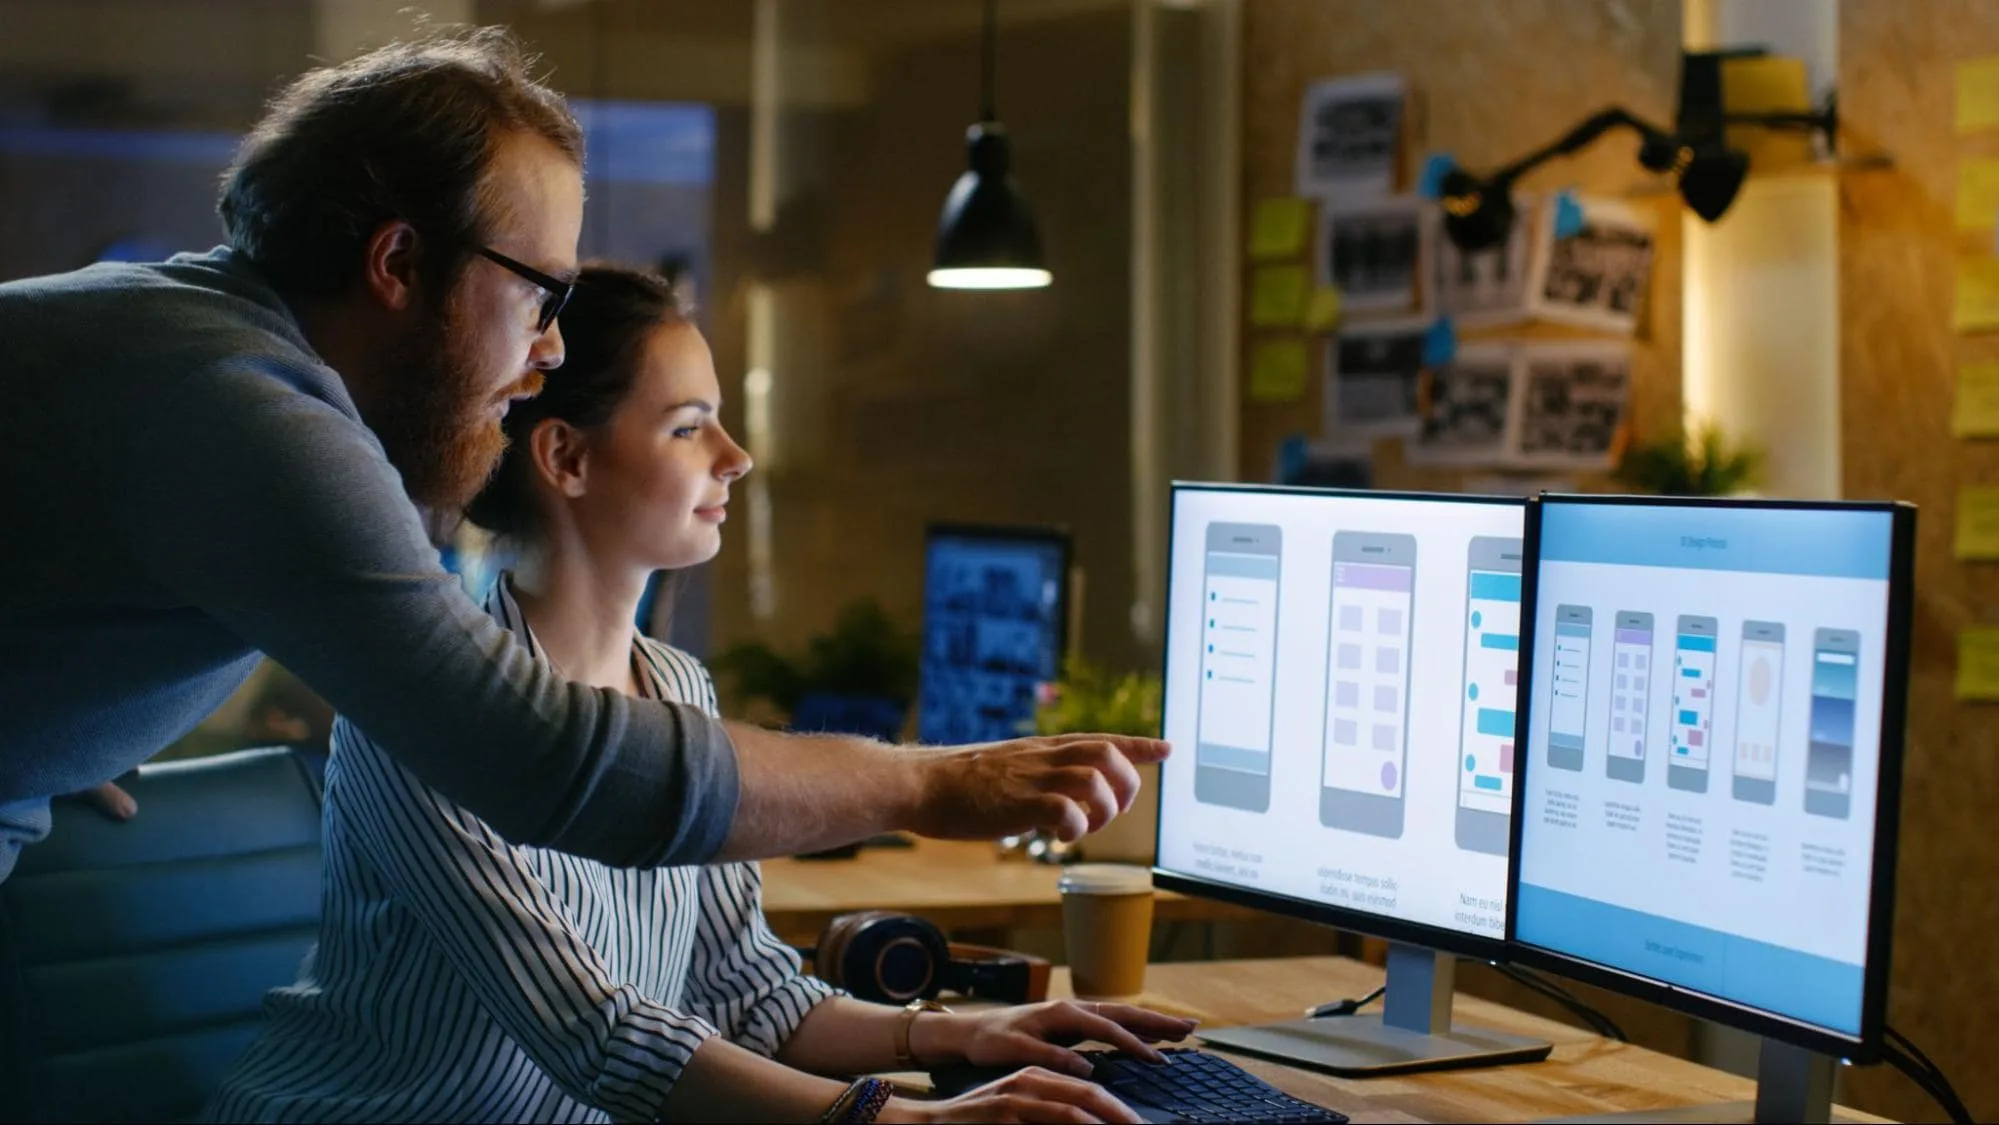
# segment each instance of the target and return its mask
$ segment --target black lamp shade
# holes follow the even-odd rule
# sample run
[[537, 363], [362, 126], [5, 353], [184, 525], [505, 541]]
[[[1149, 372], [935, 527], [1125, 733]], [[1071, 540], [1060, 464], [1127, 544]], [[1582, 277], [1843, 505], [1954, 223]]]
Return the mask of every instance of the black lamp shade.
[[1031, 213], [1009, 176], [1009, 145], [1003, 128], [996, 122], [984, 122], [968, 128], [969, 170], [960, 176], [949, 193], [939, 221], [933, 264], [927, 280], [933, 287], [976, 289], [1036, 288], [1048, 285], [1053, 280], [1043, 261], [1039, 234]]
[[1716, 146], [1709, 151], [1697, 152], [1680, 173], [1679, 191], [1687, 206], [1708, 223], [1716, 222], [1727, 210], [1737, 195], [1749, 171], [1749, 158], [1744, 152]]

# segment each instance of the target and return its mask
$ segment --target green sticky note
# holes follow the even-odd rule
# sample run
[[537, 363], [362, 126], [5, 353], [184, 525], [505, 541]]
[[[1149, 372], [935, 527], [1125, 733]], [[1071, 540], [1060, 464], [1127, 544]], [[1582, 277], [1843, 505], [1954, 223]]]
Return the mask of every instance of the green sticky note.
[[1308, 364], [1306, 344], [1301, 340], [1275, 340], [1258, 344], [1252, 354], [1248, 396], [1253, 402], [1264, 403], [1296, 402], [1303, 396], [1306, 385]]
[[1955, 203], [1956, 225], [1960, 231], [1992, 230], [1999, 215], [1999, 158], [1964, 158], [1959, 163]]
[[1966, 438], [1999, 438], [1999, 362], [1986, 361], [1961, 365], [1958, 372], [1955, 406], [1952, 419], [1952, 431], [1955, 436]]
[[1308, 331], [1325, 332], [1337, 326], [1341, 317], [1341, 295], [1337, 288], [1318, 287], [1313, 290], [1307, 299], [1302, 326]]
[[1310, 222], [1310, 202], [1301, 198], [1276, 198], [1259, 201], [1253, 213], [1248, 251], [1252, 260], [1274, 260], [1295, 257], [1305, 248]]
[[1965, 486], [1959, 492], [1957, 508], [1955, 551], [1958, 558], [1966, 560], [1999, 560], [1999, 486]]
[[1961, 333], [1985, 332], [1999, 330], [1999, 258], [1986, 254], [1959, 257], [1953, 309], [1953, 329]]
[[1999, 628], [1967, 628], [1961, 632], [1955, 686], [1955, 696], [1962, 701], [1999, 702]]
[[1988, 56], [1960, 63], [1956, 71], [1956, 131], [1963, 134], [1999, 126], [1999, 56]]
[[1303, 266], [1266, 266], [1256, 269], [1252, 286], [1250, 320], [1254, 326], [1292, 328], [1300, 324], [1309, 287], [1308, 271]]

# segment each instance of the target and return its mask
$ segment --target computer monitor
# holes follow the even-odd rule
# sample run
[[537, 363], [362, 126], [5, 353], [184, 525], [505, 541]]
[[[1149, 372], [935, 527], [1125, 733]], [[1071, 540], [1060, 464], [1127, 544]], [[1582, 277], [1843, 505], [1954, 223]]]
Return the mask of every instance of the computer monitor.
[[1544, 1058], [1548, 1043], [1450, 1024], [1453, 955], [1496, 958], [1504, 937], [1524, 502], [1520, 499], [1177, 483], [1172, 494], [1163, 728], [1177, 751], [1162, 767], [1156, 872], [1159, 885], [1388, 938], [1392, 943], [1385, 1013], [1208, 1033], [1209, 1041], [1341, 1073], [1377, 1073]]
[[1825, 1121], [1834, 1057], [1866, 1062], [1878, 1057], [1888, 968], [1907, 661], [1914, 511], [1910, 506], [1545, 496], [1530, 515], [1523, 660], [1532, 673], [1519, 712], [1514, 874], [1508, 928], [1517, 959], [1764, 1036], [1758, 1119]]
[[927, 529], [918, 736], [926, 744], [957, 744], [1007, 739], [1032, 732], [1038, 688], [1058, 678], [1068, 631], [1070, 538], [1056, 528], [933, 524]]

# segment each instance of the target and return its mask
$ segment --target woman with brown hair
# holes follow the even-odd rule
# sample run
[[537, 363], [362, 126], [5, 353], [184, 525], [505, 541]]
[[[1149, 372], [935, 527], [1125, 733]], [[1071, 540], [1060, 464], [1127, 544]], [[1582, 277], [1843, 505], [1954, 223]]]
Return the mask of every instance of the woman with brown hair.
[[[746, 862], [628, 872], [548, 849], [511, 846], [477, 817], [430, 788], [343, 719], [336, 725], [326, 790], [326, 879], [321, 940], [297, 984], [271, 994], [272, 1024], [234, 1069], [209, 1112], [226, 1120], [385, 1120], [1138, 1121], [1104, 1089], [1079, 1079], [1090, 1067], [1065, 1045], [1092, 1038], [1156, 1060], [1152, 1042], [1185, 1037], [1194, 1023], [1126, 1005], [1059, 1001], [977, 1013], [924, 1012], [859, 1002], [801, 973], [798, 956], [774, 937], [762, 917], [758, 867]], [[539, 397], [516, 406], [506, 422], [510, 450], [467, 514], [502, 539], [518, 561], [494, 586], [487, 610], [557, 675], [629, 695], [716, 709], [712, 682], [698, 660], [633, 630], [634, 613], [651, 574], [701, 564], [719, 552], [730, 488], [752, 465], [719, 421], [720, 390], [706, 342], [660, 278], [596, 265], [583, 271], [563, 321], [569, 356]], [[850, 1083], [830, 1077], [962, 1062], [1029, 1067], [960, 1098], [934, 1103], [891, 1098], [877, 1079]]]

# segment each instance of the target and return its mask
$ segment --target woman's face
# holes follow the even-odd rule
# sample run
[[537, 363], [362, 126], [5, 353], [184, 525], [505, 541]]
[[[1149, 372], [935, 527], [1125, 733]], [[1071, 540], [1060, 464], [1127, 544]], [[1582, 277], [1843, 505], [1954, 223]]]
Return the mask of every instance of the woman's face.
[[642, 349], [631, 389], [608, 422], [589, 438], [585, 490], [569, 500], [572, 514], [594, 552], [611, 554], [646, 569], [678, 569], [706, 562], [719, 552], [730, 484], [751, 470], [750, 456], [726, 433], [718, 416], [722, 398], [710, 351], [701, 334], [691, 325], [675, 324], [654, 329]]

